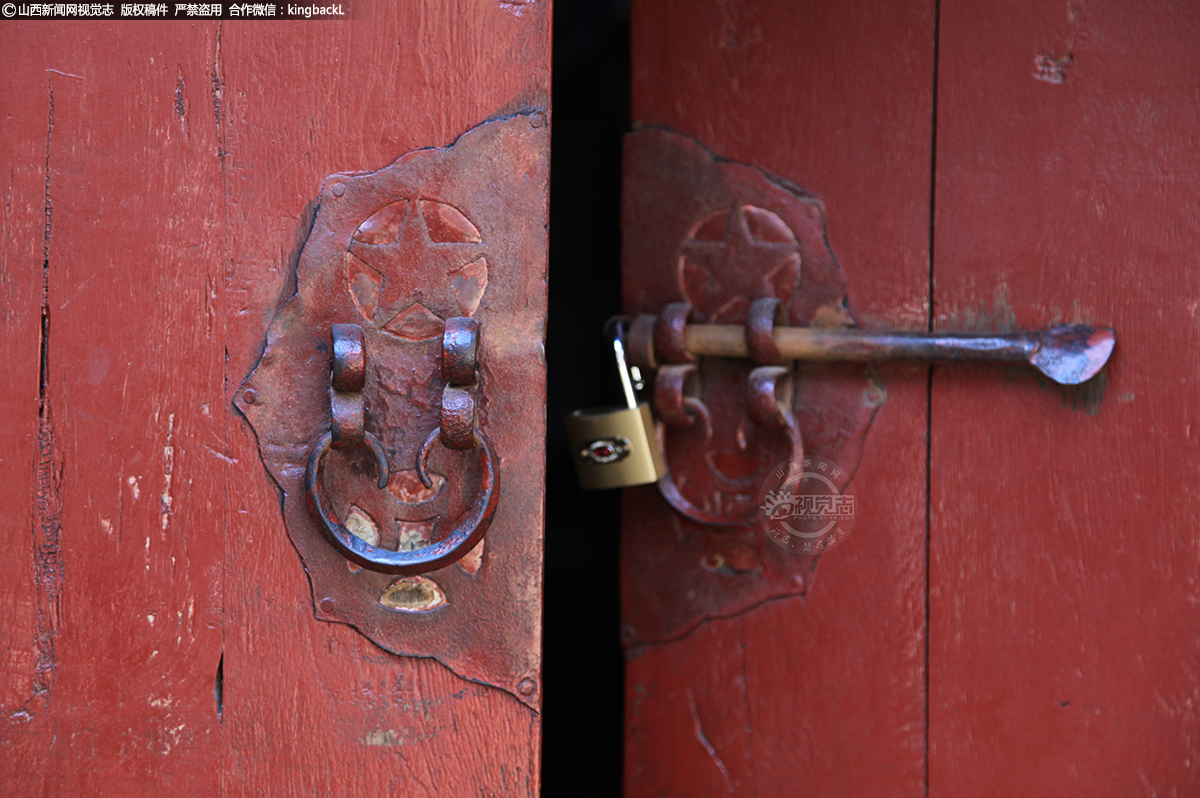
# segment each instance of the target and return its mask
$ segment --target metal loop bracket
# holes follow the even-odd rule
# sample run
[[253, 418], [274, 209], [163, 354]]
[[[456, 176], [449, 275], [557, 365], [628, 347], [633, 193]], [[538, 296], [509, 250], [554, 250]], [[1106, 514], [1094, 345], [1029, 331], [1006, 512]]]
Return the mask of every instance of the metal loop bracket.
[[686, 325], [694, 314], [692, 306], [686, 302], [673, 302], [665, 305], [658, 316], [654, 329], [654, 344], [660, 359], [668, 363], [683, 363], [695, 361], [696, 357], [687, 350], [685, 336]]
[[655, 408], [663, 421], [674, 426], [692, 426], [697, 415], [703, 415], [707, 421], [708, 414], [703, 402], [694, 396], [699, 384], [696, 364], [671, 364], [660, 366], [655, 377], [654, 394]]
[[785, 362], [773, 337], [774, 326], [786, 324], [786, 315], [783, 305], [777, 297], [765, 297], [753, 301], [747, 313], [745, 328], [745, 341], [750, 357], [759, 365], [782, 366]]

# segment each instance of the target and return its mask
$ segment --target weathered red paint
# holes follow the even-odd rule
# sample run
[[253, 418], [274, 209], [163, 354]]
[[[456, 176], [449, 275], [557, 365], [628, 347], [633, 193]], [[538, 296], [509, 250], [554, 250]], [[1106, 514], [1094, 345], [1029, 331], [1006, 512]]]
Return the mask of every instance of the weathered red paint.
[[[868, 433], [855, 481], [860, 511], [850, 538], [823, 557], [805, 596], [768, 601], [725, 620], [710, 620], [679, 639], [630, 648], [627, 667], [626, 791], [628, 795], [794, 795], [919, 796], [924, 792], [924, 619], [925, 366], [887, 365], [879, 367], [888, 395]], [[642, 0], [633, 6], [633, 118], [638, 122], [681, 130], [721, 156], [787, 178], [824, 201], [830, 246], [848, 278], [851, 309], [865, 329], [924, 329], [927, 322], [928, 262], [934, 3], [741, 3]], [[649, 487], [626, 490], [623, 536], [657, 536], [665, 547], [675, 544], [674, 513], [647, 513], [646, 504], [662, 504]], [[668, 617], [651, 601], [667, 585], [631, 578], [626, 571], [622, 605], [650, 617]], [[806, 398], [796, 406], [820, 406], [820, 397]], [[814, 384], [800, 374], [797, 391]], [[731, 584], [743, 577], [709, 575]]]
[[0, 391], [17, 411], [6, 417], [2, 495], [4, 560], [0, 567], [0, 644], [5, 665], [0, 687], [0, 782], [5, 793], [53, 795], [90, 792], [100, 785], [114, 794], [184, 795], [211, 792], [219, 778], [221, 738], [213, 687], [221, 655], [223, 523], [220, 497], [228, 450], [222, 443], [224, 354], [213, 342], [212, 287], [220, 282], [222, 233], [213, 223], [213, 198], [221, 195], [221, 175], [211, 111], [186, 135], [174, 110], [177, 71], [206, 80], [212, 60], [186, 27], [143, 28], [139, 47], [111, 53], [88, 41], [104, 26], [7, 24], [4, 33], [3, 105], [12, 118], [4, 134], [7, 182], [5, 250], [6, 361], [14, 368]]
[[[960, 0], [935, 4], [760, 6], [649, 0], [634, 6], [634, 117], [691, 133], [715, 151], [792, 179], [826, 201], [831, 244], [849, 278], [851, 306], [867, 328], [909, 327], [1003, 333], [1059, 321], [1113, 325], [1122, 340], [1107, 371], [1080, 387], [1061, 389], [1021, 369], [998, 381], [994, 367], [883, 368], [889, 395], [869, 434], [855, 484], [861, 512], [850, 541], [825, 556], [806, 596], [768, 603], [726, 621], [711, 621], [678, 641], [632, 649], [628, 665], [627, 787], [630, 795], [1189, 795], [1196, 792], [1196, 689], [1197, 501], [1195, 270], [1188, 258], [1200, 242], [1196, 150], [1199, 13], [1182, 5], [1149, 8], [1115, 1], [1063, 5], [1035, 0], [988, 9]], [[643, 518], [627, 512], [625, 534], [651, 531]], [[648, 586], [627, 580], [623, 600], [639, 602]]]
[[943, 330], [991, 315], [994, 324], [1020, 326], [1053, 317], [1115, 326], [1120, 342], [1101, 382], [1069, 393], [1016, 374], [1006, 385], [965, 368], [937, 368], [933, 376], [930, 560], [930, 796], [1200, 795], [1197, 604], [1200, 595], [1200, 560], [1196, 555], [1200, 466], [1196, 304], [1200, 291], [1195, 255], [1200, 246], [1200, 154], [1193, 137], [1200, 124], [1200, 7], [1189, 3], [1150, 5], [1109, 0], [1066, 4], [1025, 0], [999, 7], [941, 2], [934, 265], [936, 326]]
[[[8, 378], [0, 388], [3, 561], [0, 576], [0, 783], [13, 794], [203, 795], [537, 794], [540, 716], [509, 692], [466, 682], [435, 660], [405, 658], [383, 651], [349, 627], [314, 619], [309, 584], [282, 523], [279, 496], [257, 455], [254, 437], [231, 403], [250, 370], [312, 220], [306, 208], [329, 173], [373, 170], [416, 148], [449, 145], [481, 120], [547, 102], [549, 77], [548, 4], [413, 3], [363, 4], [352, 22], [6, 23], [0, 48], [8, 65], [0, 77], [6, 129], [0, 140], [5, 189], [1, 337]], [[540, 501], [532, 497], [512, 510], [528, 518], [528, 535], [540, 535]], [[540, 470], [540, 425], [525, 435], [532, 470]], [[39, 374], [43, 309], [49, 314], [44, 389]]]

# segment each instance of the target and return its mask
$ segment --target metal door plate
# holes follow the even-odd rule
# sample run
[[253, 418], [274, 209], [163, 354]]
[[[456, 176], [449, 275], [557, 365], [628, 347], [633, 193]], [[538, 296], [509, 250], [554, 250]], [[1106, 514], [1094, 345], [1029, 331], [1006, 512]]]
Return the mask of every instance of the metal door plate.
[[[481, 124], [447, 148], [416, 150], [375, 173], [332, 175], [322, 184], [314, 224], [298, 260], [295, 292], [271, 323], [262, 357], [234, 400], [256, 432], [263, 463], [282, 491], [286, 526], [310, 579], [317, 619], [349, 624], [387, 651], [407, 656], [434, 657], [463, 678], [503, 688], [534, 709], [540, 708], [540, 659], [544, 379], [542, 336], [546, 306], [546, 239], [549, 135], [544, 112], [535, 111]], [[329, 332], [332, 324], [358, 324], [363, 328], [367, 361], [365, 426], [382, 442], [392, 475], [385, 491], [377, 488], [368, 452], [329, 453], [324, 480], [339, 518], [360, 537], [375, 538], [383, 548], [418, 547], [434, 539], [464, 511], [480, 478], [477, 456], [440, 448], [431, 459], [434, 488], [424, 488], [414, 470], [415, 455], [430, 432], [438, 427], [443, 388], [441, 354], [445, 319], [470, 316], [480, 323], [478, 426], [489, 436], [500, 463], [502, 493], [488, 536], [460, 562], [424, 575], [399, 577], [362, 569], [345, 559], [321, 536], [306, 507], [303, 481], [308, 450], [330, 427]]]
[[[744, 324], [752, 301], [777, 296], [790, 326], [855, 326], [848, 308], [846, 278], [827, 244], [823, 204], [797, 187], [749, 166], [721, 160], [688, 136], [660, 128], [642, 128], [625, 137], [623, 227], [623, 285], [625, 314], [657, 313], [669, 303], [690, 302], [697, 323]], [[652, 485], [625, 490], [622, 527], [623, 643], [627, 646], [677, 639], [707, 619], [731, 617], [767, 600], [804, 593], [818, 557], [799, 555], [771, 542], [758, 524], [718, 527], [695, 522], [674, 511]], [[754, 362], [708, 357], [699, 363], [698, 395], [711, 413], [711, 439], [698, 427], [666, 427], [663, 452], [677, 488], [689, 502], [709, 512], [755, 499], [758, 489], [789, 456], [788, 438], [750, 422], [745, 387]], [[864, 436], [885, 394], [870, 368], [861, 364], [811, 363], [793, 367], [792, 407], [806, 455], [839, 463], [852, 475], [860, 459]]]

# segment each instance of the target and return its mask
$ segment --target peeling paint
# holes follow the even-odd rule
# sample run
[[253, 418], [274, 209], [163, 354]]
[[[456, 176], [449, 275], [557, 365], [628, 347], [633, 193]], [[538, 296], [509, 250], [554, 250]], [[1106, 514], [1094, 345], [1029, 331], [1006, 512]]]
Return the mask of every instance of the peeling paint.
[[1033, 77], [1037, 80], [1053, 84], [1061, 84], [1065, 81], [1068, 67], [1073, 59], [1073, 55], [1070, 51], [1064, 55], [1057, 58], [1047, 52], [1035, 55]]
[[431, 540], [434, 524], [434, 519], [420, 521], [398, 521], [397, 526], [399, 537], [398, 551], [413, 551], [427, 546]]
[[939, 325], [944, 331], [978, 333], [1011, 333], [1017, 330], [1016, 314], [1009, 301], [1009, 292], [1007, 284], [1001, 282], [995, 290], [990, 308], [984, 305], [954, 309], [938, 315]]
[[501, 10], [510, 14], [515, 17], [520, 18], [528, 11], [535, 7], [537, 0], [496, 0], [496, 7]]
[[413, 734], [391, 729], [382, 729], [367, 733], [361, 740], [362, 744], [370, 746], [403, 746], [433, 740], [437, 735], [433, 732], [421, 732]]
[[356, 505], [351, 505], [350, 509], [344, 524], [350, 533], [372, 546], [378, 546], [380, 539], [377, 525], [367, 513]]
[[185, 79], [181, 68], [179, 68], [177, 74], [177, 79], [174, 97], [174, 110], [179, 120], [180, 130], [186, 133], [187, 128], [186, 124], [187, 104]]
[[170, 412], [168, 422], [167, 439], [163, 449], [163, 477], [164, 481], [160, 507], [160, 524], [163, 531], [168, 529], [173, 508], [172, 484], [174, 465], [175, 447], [173, 443], [174, 437], [174, 430], [175, 412]]
[[434, 580], [421, 576], [409, 576], [397, 579], [388, 585], [380, 596], [379, 603], [388, 609], [400, 612], [413, 613], [429, 612], [447, 604], [448, 600], [442, 588]]
[[462, 570], [472, 575], [477, 575], [482, 565], [486, 541], [486, 537], [478, 543], [474, 548], [460, 559], [457, 564]]
[[421, 481], [414, 470], [393, 471], [386, 489], [397, 499], [406, 504], [416, 504], [430, 501], [438, 496], [446, 483], [445, 476], [432, 472], [428, 474], [432, 483], [430, 487], [426, 488]]

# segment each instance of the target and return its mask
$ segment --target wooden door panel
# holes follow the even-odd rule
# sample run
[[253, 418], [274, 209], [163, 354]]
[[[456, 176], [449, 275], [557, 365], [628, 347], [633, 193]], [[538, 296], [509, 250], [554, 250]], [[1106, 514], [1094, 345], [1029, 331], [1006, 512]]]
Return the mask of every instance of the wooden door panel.
[[[175, 110], [178, 73], [204, 73], [205, 52], [184, 27], [137, 25], [142, 44], [135, 57], [93, 45], [95, 30], [79, 24], [55, 30], [26, 24], [9, 40], [28, 52], [28, 59], [15, 57], [9, 92], [27, 122], [17, 132], [39, 146], [44, 185], [23, 187], [42, 200], [19, 209], [41, 227], [45, 256], [15, 260], [5, 270], [23, 280], [33, 275], [43, 296], [24, 298], [28, 310], [45, 314], [42, 387], [34, 380], [6, 387], [42, 399], [34, 455], [5, 487], [7, 503], [34, 507], [31, 522], [5, 525], [11, 551], [25, 554], [5, 560], [3, 583], [20, 598], [34, 629], [10, 628], [6, 648], [22, 665], [13, 683], [26, 694], [6, 697], [5, 780], [10, 789], [47, 794], [87, 791], [99, 783], [116, 794], [186, 795], [215, 790], [219, 779], [220, 739], [213, 684], [221, 649], [221, 506], [210, 497], [225, 485], [225, 463], [205, 447], [219, 441], [224, 357], [212, 345], [212, 287], [219, 283], [222, 233], [209, 217], [221, 183], [212, 124], [188, 134]], [[12, 352], [35, 351], [39, 336], [26, 332]]]
[[[548, 104], [550, 11], [542, 4], [459, 3], [357, 4], [354, 20], [330, 22], [89, 23], [6, 26], [5, 109], [13, 117], [2, 141], [9, 168], [5, 255], [5, 342], [13, 378], [0, 393], [11, 418], [4, 449], [5, 541], [13, 553], [3, 564], [5, 679], [0, 784], [42, 794], [103, 788], [113, 795], [536, 794], [541, 717], [508, 693], [460, 680], [437, 662], [388, 655], [348, 627], [316, 621], [307, 578], [284, 529], [277, 490], [261, 464], [253, 432], [232, 406], [233, 394], [256, 360], [275, 307], [290, 294], [291, 269], [309, 228], [318, 186], [330, 172], [379, 169], [413, 148], [445, 145], [494, 114]], [[45, 187], [55, 209], [49, 238], [47, 382], [39, 461], [38, 375]], [[530, 534], [540, 536], [540, 518], [530, 518]], [[58, 597], [34, 587], [53, 584]], [[52, 90], [54, 126], [48, 137]]]
[[[251, 370], [280, 289], [262, 287], [262, 263], [289, 263], [307, 229], [306, 209], [324, 177], [332, 172], [376, 169], [415, 147], [449, 145], [462, 133], [495, 113], [546, 102], [549, 90], [548, 9], [535, 7], [520, 15], [484, 3], [379, 5], [375, 19], [311, 27], [298, 36], [293, 23], [246, 26], [223, 33], [224, 133], [228, 151], [230, 225], [230, 341], [241, 341], [237, 383]], [[263, 489], [236, 496], [230, 507], [229, 561], [239, 565], [227, 577], [226, 726], [233, 754], [225, 760], [227, 791], [250, 794], [302, 776], [296, 790], [341, 793], [409, 790], [416, 794], [537, 794], [540, 718], [508, 694], [461, 680], [435, 662], [389, 655], [346, 626], [313, 622], [309, 586], [281, 524], [262, 536], [251, 518], [280, 519], [278, 498], [260, 463], [251, 430], [239, 420], [231, 434], [241, 452], [235, 477]], [[262, 70], [259, 53], [276, 52], [274, 69]], [[294, 649], [312, 654], [281, 658], [273, 653]], [[280, 220], [264, 231], [261, 218]], [[296, 733], [302, 729], [326, 730], [327, 734]], [[282, 287], [284, 272], [272, 278]]]
[[[873, 423], [856, 480], [860, 513], [850, 540], [822, 557], [806, 596], [771, 601], [730, 620], [709, 621], [679, 641], [630, 649], [627, 664], [626, 791], [636, 795], [920, 795], [924, 790], [925, 430], [927, 383], [925, 367], [897, 366], [881, 370], [889, 398]], [[928, 259], [934, 18], [932, 3], [905, 3], [883, 11], [874, 4], [740, 4], [643, 0], [633, 3], [633, 120], [683, 131], [718, 154], [790, 179], [825, 202], [831, 246], [847, 275], [852, 309], [867, 326], [925, 329], [928, 319]], [[638, 585], [626, 583], [626, 600], [636, 600]], [[640, 524], [627, 513], [625, 524]]]
[[[0, 687], [6, 724], [19, 719], [36, 692], [46, 690], [44, 656], [45, 644], [34, 643], [48, 626], [46, 604], [35, 594], [35, 547], [48, 536], [35, 516], [41, 384], [40, 353], [46, 213], [46, 141], [50, 100], [42, 82], [37, 93], [27, 92], [16, 102], [20, 86], [30, 77], [17, 70], [5, 70], [0, 79], [6, 109], [11, 109], [4, 136], [0, 136], [3, 171], [8, 176], [4, 187], [3, 235], [0, 239], [0, 289], [3, 293], [0, 347], [5, 354], [7, 378], [0, 387], [0, 410], [6, 423], [0, 425], [0, 485], [20, 487], [21, 495], [11, 497], [7, 491], [0, 507], [0, 538], [9, 554], [4, 560], [0, 582], [0, 643]], [[35, 75], [45, 68], [40, 52], [32, 48], [17, 52], [20, 62], [28, 64]], [[17, 639], [25, 642], [20, 648], [11, 643]]]
[[1199, 781], [1194, 760], [1196, 677], [1196, 440], [1197, 251], [1198, 154], [1192, 138], [1198, 119], [1200, 13], [1190, 4], [1156, 7], [1114, 1], [1065, 6], [1030, 0], [1001, 7], [942, 2], [936, 171], [935, 309], [938, 328], [1036, 326], [1055, 319], [1113, 324], [1120, 342], [1108, 370], [1083, 391], [1060, 392], [1021, 372], [1000, 380], [990, 369], [937, 368], [933, 382], [930, 571], [930, 795], [1194, 795]]

